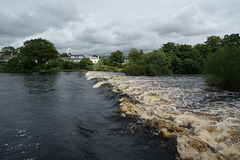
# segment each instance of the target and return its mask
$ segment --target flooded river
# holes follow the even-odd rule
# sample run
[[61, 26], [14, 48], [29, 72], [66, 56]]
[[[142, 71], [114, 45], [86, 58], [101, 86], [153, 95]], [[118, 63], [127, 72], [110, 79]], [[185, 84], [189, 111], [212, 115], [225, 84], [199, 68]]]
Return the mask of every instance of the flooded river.
[[89, 79], [98, 79], [98, 83], [94, 84], [94, 88], [97, 88], [103, 85], [115, 93], [126, 95], [119, 99], [121, 115], [122, 118], [134, 117], [141, 120], [146, 126], [152, 130], [152, 134], [160, 136], [165, 139], [177, 139], [177, 144], [178, 158], [183, 159], [240, 159], [240, 93], [229, 92], [219, 90], [205, 86], [202, 76], [194, 75], [151, 77], [141, 77], [127, 76], [118, 73], [100, 72], [88, 72], [85, 76]]

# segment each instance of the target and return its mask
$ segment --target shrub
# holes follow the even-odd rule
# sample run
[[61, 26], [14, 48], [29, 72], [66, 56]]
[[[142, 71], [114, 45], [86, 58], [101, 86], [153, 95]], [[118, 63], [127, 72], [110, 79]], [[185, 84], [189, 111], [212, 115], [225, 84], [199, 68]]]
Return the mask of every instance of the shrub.
[[209, 54], [207, 57], [207, 59], [204, 70], [205, 79], [207, 84], [210, 85], [215, 85], [219, 86], [223, 89], [233, 91], [240, 91], [240, 47], [234, 46], [224, 46], [224, 47], [218, 50], [217, 52]]
[[92, 61], [88, 58], [83, 58], [79, 63], [78, 65], [80, 69], [92, 70], [94, 69], [90, 66], [94, 66], [93, 65]]
[[160, 66], [155, 64], [147, 64], [146, 67], [146, 75], [149, 76], [158, 76], [162, 75], [162, 71]]
[[61, 70], [61, 68], [59, 67], [54, 67], [56, 68], [52, 68], [51, 67], [50, 72], [60, 72]]
[[187, 60], [186, 58], [183, 62], [186, 75], [187, 74], [201, 74], [202, 72], [202, 68], [200, 64], [196, 61], [192, 59], [187, 58]]
[[70, 61], [64, 61], [61, 66], [62, 69], [73, 69], [74, 67], [74, 63]]
[[39, 72], [41, 70], [41, 66], [36, 66], [31, 70], [34, 72]]
[[146, 70], [145, 66], [141, 65], [137, 65], [139, 64], [132, 62], [130, 63], [129, 63], [124, 66], [124, 70], [122, 71], [124, 71], [126, 75], [137, 76], [145, 76], [146, 74]]

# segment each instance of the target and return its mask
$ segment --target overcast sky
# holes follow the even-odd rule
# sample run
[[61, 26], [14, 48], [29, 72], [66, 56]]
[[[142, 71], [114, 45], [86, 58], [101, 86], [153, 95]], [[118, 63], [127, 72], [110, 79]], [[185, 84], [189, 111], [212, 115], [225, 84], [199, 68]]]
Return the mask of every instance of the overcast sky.
[[131, 48], [143, 49], [145, 52], [160, 48], [164, 43], [173, 42], [183, 44], [190, 44], [192, 45], [206, 41], [207, 37], [212, 35], [223, 36], [226, 34], [240, 33], [240, 0], [144, 0], [0, 0], [0, 49], [6, 46], [11, 46], [18, 47], [22, 46], [24, 41], [36, 38], [43, 38], [52, 41], [60, 53], [65, 52], [70, 52], [74, 54], [81, 54], [86, 53], [87, 57], [94, 54], [101, 56], [108, 55], [113, 51], [120, 50], [127, 54]]

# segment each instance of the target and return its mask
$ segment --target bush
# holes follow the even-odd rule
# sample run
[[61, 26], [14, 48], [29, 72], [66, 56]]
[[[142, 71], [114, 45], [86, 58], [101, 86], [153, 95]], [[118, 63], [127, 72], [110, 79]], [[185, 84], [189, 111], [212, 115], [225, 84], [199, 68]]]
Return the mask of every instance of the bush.
[[186, 75], [187, 74], [201, 74], [202, 72], [202, 68], [200, 64], [196, 61], [192, 59], [187, 58], [187, 60], [186, 58], [183, 62]]
[[5, 72], [9, 72], [12, 73], [17, 72], [17, 66], [19, 62], [19, 59], [16, 57], [13, 58], [8, 60], [8, 61], [4, 68], [5, 70]]
[[126, 75], [137, 76], [145, 76], [146, 74], [146, 70], [145, 66], [136, 64], [137, 63], [132, 62], [130, 63], [129, 63], [124, 66], [124, 70], [122, 71], [124, 71]]
[[80, 69], [93, 70], [92, 65], [93, 67], [93, 65], [92, 61], [88, 58], [83, 58], [79, 63], [78, 65]]
[[162, 71], [160, 66], [155, 64], [149, 64], [147, 65], [146, 66], [146, 75], [149, 76], [158, 76], [162, 75]]
[[226, 46], [213, 53], [212, 53], [207, 56], [207, 60], [205, 65], [204, 72], [206, 83], [209, 85], [215, 85], [219, 86], [223, 89], [233, 91], [240, 91], [240, 47], [234, 46]]
[[20, 63], [18, 58], [16, 57], [13, 58], [8, 60], [7, 64], [4, 66], [5, 72], [13, 73], [22, 72], [26, 72], [26, 69], [24, 68], [24, 64]]
[[54, 67], [56, 68], [52, 68], [51, 67], [50, 72], [60, 72], [61, 70], [61, 68], [59, 67]]
[[74, 63], [70, 61], [64, 61], [61, 66], [62, 69], [73, 69], [74, 67]]
[[41, 66], [36, 66], [31, 70], [34, 72], [39, 72], [41, 70]]
[[48, 68], [51, 68], [60, 67], [63, 62], [63, 60], [59, 59], [50, 59], [47, 64]]

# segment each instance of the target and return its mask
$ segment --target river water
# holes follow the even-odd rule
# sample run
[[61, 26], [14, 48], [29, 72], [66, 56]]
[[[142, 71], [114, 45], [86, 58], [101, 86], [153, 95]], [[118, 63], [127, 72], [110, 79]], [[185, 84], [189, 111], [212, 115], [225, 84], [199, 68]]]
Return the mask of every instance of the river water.
[[99, 82], [93, 86], [96, 88], [103, 85], [108, 85], [109, 87], [114, 93], [125, 94], [126, 96], [119, 99], [120, 105], [121, 117], [125, 118], [129, 117], [137, 117], [148, 127], [152, 129], [154, 135], [167, 139], [172, 139], [176, 138], [177, 144], [178, 158], [183, 159], [204, 159], [213, 160], [218, 159], [225, 160], [223, 159], [240, 160], [240, 93], [229, 92], [206, 86], [201, 75], [175, 75], [156, 77], [142, 77], [126, 76], [122, 74], [99, 72], [88, 72], [86, 75], [88, 79], [98, 78]]
[[107, 87], [93, 88], [97, 80], [87, 80], [84, 72], [60, 72], [58, 73], [50, 73], [40, 74], [36, 73], [24, 74], [8, 74], [4, 73], [0, 74], [0, 160], [13, 160], [17, 159], [24, 160], [34, 160], [41, 159], [45, 160], [64, 159], [68, 160], [75, 159], [172, 159], [176, 159], [176, 139], [166, 140], [154, 134], [146, 128], [140, 121], [135, 118], [128, 117], [123, 118], [119, 109], [120, 107], [118, 100], [121, 96], [105, 89]]

